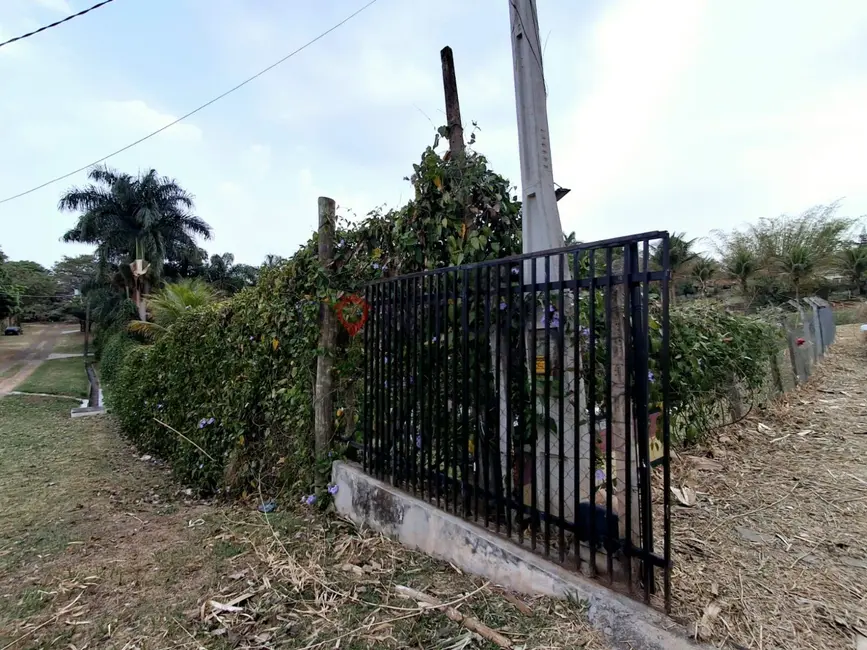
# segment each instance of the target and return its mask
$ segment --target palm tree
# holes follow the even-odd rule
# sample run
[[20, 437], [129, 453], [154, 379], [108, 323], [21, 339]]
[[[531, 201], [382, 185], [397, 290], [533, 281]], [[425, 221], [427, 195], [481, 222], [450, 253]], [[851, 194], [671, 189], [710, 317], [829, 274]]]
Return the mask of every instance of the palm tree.
[[802, 244], [794, 244], [777, 259], [777, 264], [782, 274], [787, 276], [791, 282], [794, 288], [796, 301], [800, 300], [800, 288], [804, 280], [810, 278], [814, 271], [816, 264], [816, 257], [813, 250]]
[[860, 295], [865, 295], [865, 286], [864, 277], [867, 272], [867, 246], [862, 245], [858, 245], [845, 250], [840, 253], [838, 264], [839, 269], [852, 283], [856, 284]]
[[59, 210], [80, 213], [76, 225], [63, 236], [63, 241], [95, 244], [98, 261], [102, 269], [111, 263], [130, 266], [133, 271], [133, 292], [141, 320], [145, 319], [146, 309], [143, 297], [150, 283], [159, 281], [164, 263], [168, 260], [181, 259], [197, 247], [195, 237], [209, 238], [212, 231], [206, 222], [192, 213], [194, 199], [172, 179], [160, 176], [152, 169], [136, 177], [104, 167], [95, 167], [87, 174], [92, 183], [82, 188], [72, 188], [63, 195], [59, 203]]
[[748, 294], [749, 280], [755, 275], [759, 268], [758, 260], [754, 252], [745, 246], [737, 246], [727, 252], [722, 261], [723, 270], [733, 279], [737, 280], [740, 286], [741, 292], [745, 298]]
[[[685, 239], [685, 233], [675, 233], [670, 234], [669, 241], [669, 253], [668, 257], [670, 272], [670, 295], [673, 304], [676, 292], [676, 281], [679, 274], [683, 273], [687, 266], [699, 256], [694, 247], [697, 239]], [[660, 269], [664, 262], [663, 258], [664, 252], [662, 246], [657, 246], [654, 250], [650, 260]]]
[[716, 271], [717, 267], [716, 263], [710, 257], [699, 256], [695, 261], [690, 270], [690, 274], [700, 284], [702, 296], [706, 294], [706, 284], [712, 277]]
[[175, 283], [166, 284], [160, 291], [149, 297], [149, 309], [151, 316], [151, 321], [137, 320], [130, 322], [128, 326], [129, 331], [136, 333], [153, 340], [164, 334], [173, 323], [190, 310], [211, 304], [219, 299], [220, 295], [214, 288], [200, 279], [183, 279]]
[[273, 268], [283, 264], [287, 260], [283, 257], [278, 255], [272, 254], [266, 254], [262, 267]]

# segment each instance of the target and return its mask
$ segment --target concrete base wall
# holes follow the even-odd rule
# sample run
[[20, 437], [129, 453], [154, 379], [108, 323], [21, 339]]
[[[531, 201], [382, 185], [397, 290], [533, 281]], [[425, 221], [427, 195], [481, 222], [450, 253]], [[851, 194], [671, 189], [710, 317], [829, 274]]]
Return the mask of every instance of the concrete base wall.
[[602, 630], [616, 647], [661, 650], [684, 650], [700, 647], [690, 642], [684, 629], [662, 614], [594, 582], [545, 560], [504, 539], [364, 474], [358, 465], [338, 461], [333, 464], [332, 481], [340, 487], [334, 498], [337, 511], [353, 521], [381, 532], [409, 547], [453, 564], [466, 571], [486, 578], [496, 584], [519, 593], [545, 595], [562, 598], [568, 595], [587, 602], [590, 622], [596, 628]]

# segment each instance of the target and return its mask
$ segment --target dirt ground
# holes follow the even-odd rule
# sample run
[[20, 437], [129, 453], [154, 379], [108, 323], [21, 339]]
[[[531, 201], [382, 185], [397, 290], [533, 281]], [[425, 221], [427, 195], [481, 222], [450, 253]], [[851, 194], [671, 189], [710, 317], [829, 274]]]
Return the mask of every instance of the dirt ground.
[[398, 584], [432, 595], [504, 635], [518, 648], [606, 648], [600, 635], [588, 627], [582, 603], [520, 598], [500, 592], [497, 588], [333, 517], [278, 498], [279, 510], [265, 517], [251, 504], [230, 506], [197, 500], [176, 484], [162, 464], [138, 455], [121, 440], [111, 417], [69, 419], [69, 401], [13, 394], [0, 399], [0, 645], [3, 650], [26, 648], [142, 648], [425, 648], [460, 649], [497, 647], [436, 610], [428, 610], [398, 595]]
[[717, 645], [765, 649], [852, 649], [859, 635], [867, 638], [867, 346], [858, 339], [858, 324], [837, 329], [837, 340], [809, 383], [787, 394], [762, 412], [754, 412], [746, 420], [717, 432], [702, 448], [689, 451], [672, 464], [672, 486], [693, 488], [698, 496], [694, 507], [673, 507], [673, 615], [688, 624], [696, 635]]
[[31, 375], [34, 370], [49, 356], [57, 343], [63, 340], [63, 331], [74, 329], [75, 325], [67, 323], [58, 324], [24, 324], [24, 334], [20, 336], [0, 336], [0, 396], [6, 395]]

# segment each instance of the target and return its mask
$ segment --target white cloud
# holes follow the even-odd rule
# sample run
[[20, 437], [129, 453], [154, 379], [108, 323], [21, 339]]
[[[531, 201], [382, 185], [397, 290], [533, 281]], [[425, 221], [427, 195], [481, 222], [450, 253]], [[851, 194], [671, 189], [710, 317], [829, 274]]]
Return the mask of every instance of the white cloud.
[[[552, 0], [540, 6], [555, 180], [573, 190], [559, 205], [564, 228], [587, 240], [655, 229], [686, 230], [696, 237], [711, 229], [847, 197], [844, 207], [851, 215], [867, 211], [867, 190], [860, 170], [867, 141], [867, 2], [839, 0], [821, 5], [812, 0], [611, 0], [603, 4]], [[438, 50], [447, 43], [454, 49], [464, 122], [479, 121], [478, 147], [498, 173], [520, 183], [507, 4], [442, 1], [434, 15], [419, 13], [412, 4], [379, 4], [286, 63], [194, 117], [107, 161], [130, 173], [149, 167], [174, 177], [197, 197], [197, 212], [215, 228], [209, 250], [233, 251], [239, 260], [257, 263], [266, 252], [290, 254], [316, 227], [316, 197], [326, 194], [360, 215], [381, 204], [396, 206], [413, 195], [404, 178], [444, 117]], [[172, 112], [194, 106], [281, 57], [358, 8], [357, 0], [337, 0], [317, 8], [295, 7], [293, 3], [214, 0], [210, 3], [155, 3], [146, 14], [158, 22], [179, 12], [203, 28], [160, 44], [164, 64], [155, 69], [152, 52], [112, 47], [113, 57], [103, 56], [108, 44], [85, 35], [95, 20], [26, 41], [15, 56], [0, 51], [0, 65], [8, 97], [0, 107], [0, 121], [8, 126], [4, 146], [13, 153], [0, 166], [0, 195], [8, 196], [87, 163], [174, 121]], [[51, 233], [45, 240], [9, 232], [2, 243], [8, 253], [49, 263], [67, 250], [55, 240], [67, 223], [54, 210], [62, 183], [0, 207], [0, 219], [9, 215]], [[28, 21], [41, 26], [66, 4], [57, 0], [0, 0], [0, 25], [12, 36]], [[131, 14], [119, 8], [98, 14], [108, 35], [126, 34]], [[92, 73], [93, 60], [102, 60], [99, 76]], [[84, 182], [82, 173], [67, 183]]]
[[[176, 116], [158, 111], [141, 100], [128, 100], [122, 101], [109, 100], [90, 103], [84, 107], [82, 116], [99, 124], [99, 129], [103, 132], [110, 129], [121, 131], [141, 137], [162, 128], [176, 120]], [[193, 124], [182, 122], [167, 129], [157, 136], [185, 142], [199, 142], [202, 138], [202, 130]]]
[[706, 0], [673, 0], [661, 3], [644, 0], [629, 0], [610, 7], [595, 28], [592, 49], [588, 54], [593, 62], [593, 84], [588, 94], [567, 119], [572, 128], [552, 143], [555, 163], [560, 177], [569, 178], [573, 191], [568, 204], [577, 212], [591, 211], [607, 198], [616, 187], [623, 187], [646, 151], [653, 129], [671, 101], [698, 47], [706, 5]]
[[743, 164], [750, 173], [767, 176], [769, 191], [781, 205], [780, 211], [795, 211], [813, 204], [825, 203], [854, 191], [864, 194], [867, 183], [864, 179], [867, 166], [867, 128], [864, 117], [867, 113], [867, 84], [839, 86], [812, 102], [810, 106], [800, 111], [774, 118], [758, 121], [755, 133], [763, 129], [773, 134], [782, 144], [775, 147], [751, 147], [744, 152]]

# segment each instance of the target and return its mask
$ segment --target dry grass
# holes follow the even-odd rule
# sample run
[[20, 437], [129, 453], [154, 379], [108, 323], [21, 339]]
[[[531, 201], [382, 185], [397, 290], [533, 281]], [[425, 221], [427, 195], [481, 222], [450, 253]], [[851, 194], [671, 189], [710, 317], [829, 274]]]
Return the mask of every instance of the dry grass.
[[867, 635], [867, 349], [859, 340], [856, 326], [839, 327], [837, 342], [809, 382], [739, 424], [720, 430], [709, 443], [672, 463], [672, 486], [695, 489], [697, 500], [695, 507], [673, 507], [673, 614], [688, 624], [697, 636], [714, 643], [751, 648], [851, 649], [857, 635]]
[[480, 580], [328, 515], [285, 504], [267, 517], [256, 512], [253, 504], [235, 507], [198, 501], [172, 482], [166, 468], [151, 460], [141, 460], [119, 439], [111, 417], [69, 419], [69, 402], [47, 398], [10, 396], [0, 399], [0, 572], [0, 650], [27, 648], [319, 648], [490, 648], [497, 647], [435, 609], [398, 596], [397, 585], [414, 587], [505, 635], [516, 648], [606, 648], [603, 638], [587, 626], [582, 604], [509, 596]]

